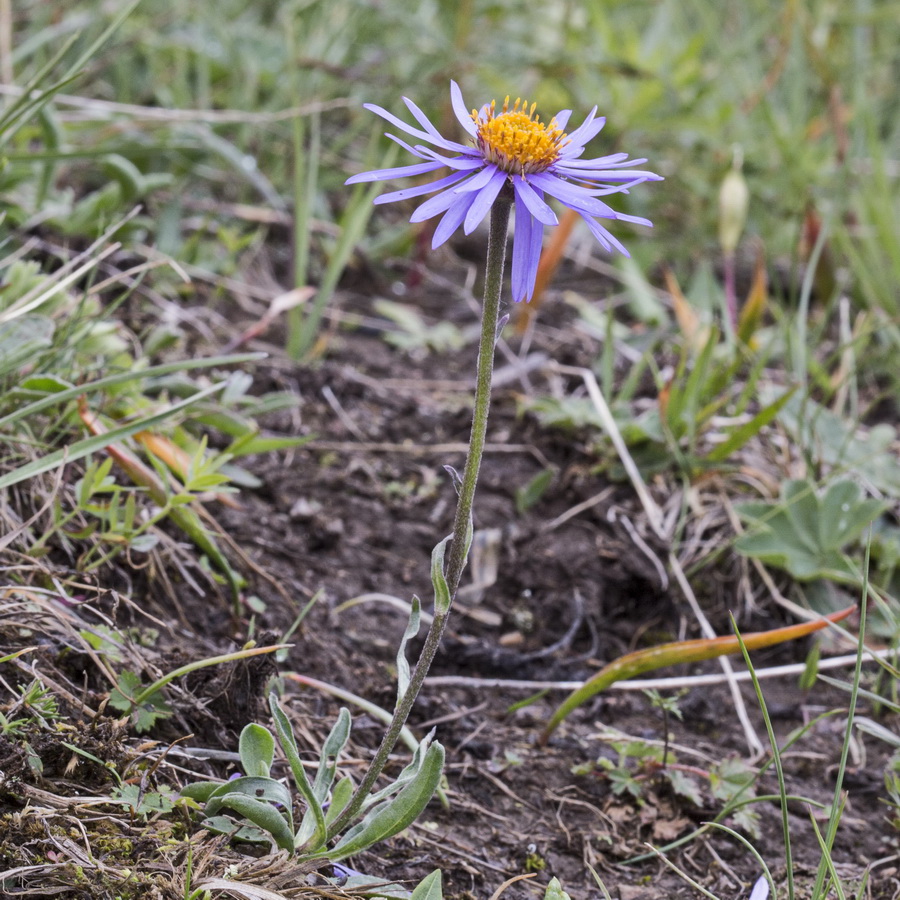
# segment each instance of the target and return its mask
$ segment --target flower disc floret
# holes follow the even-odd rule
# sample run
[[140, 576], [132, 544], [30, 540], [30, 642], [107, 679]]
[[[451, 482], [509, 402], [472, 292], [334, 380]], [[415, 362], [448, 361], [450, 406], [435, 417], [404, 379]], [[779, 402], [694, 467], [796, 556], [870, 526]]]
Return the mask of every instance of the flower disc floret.
[[361, 173], [348, 179], [348, 184], [417, 176], [447, 168], [451, 173], [435, 181], [383, 194], [374, 201], [380, 204], [435, 194], [417, 207], [409, 220], [416, 223], [441, 215], [433, 234], [432, 248], [440, 246], [461, 227], [467, 235], [480, 225], [504, 188], [514, 196], [515, 214], [511, 282], [515, 302], [532, 297], [541, 250], [543, 226], [557, 226], [558, 218], [544, 198], [550, 197], [579, 214], [603, 248], [629, 255], [625, 247], [599, 220], [610, 219], [651, 226], [650, 220], [617, 212], [599, 198], [610, 194], [625, 193], [641, 182], [662, 180], [653, 172], [632, 168], [647, 160], [629, 160], [627, 152], [591, 159], [582, 159], [587, 144], [601, 131], [606, 119], [597, 118], [595, 106], [580, 126], [566, 133], [571, 110], [561, 110], [545, 125], [536, 114], [536, 105], [517, 100], [510, 109], [508, 96], [499, 114], [493, 101], [470, 114], [457, 84], [451, 81], [452, 108], [471, 142], [466, 144], [444, 137], [418, 106], [406, 97], [404, 102], [420, 128], [408, 123], [382, 108], [368, 103], [364, 106], [421, 143], [411, 144], [393, 134], [386, 135], [422, 162], [411, 165]]
[[496, 114], [496, 101], [492, 102], [483, 116], [473, 109], [472, 118], [476, 126], [476, 142], [485, 159], [495, 164], [502, 170], [511, 174], [528, 174], [546, 171], [559, 157], [560, 149], [568, 140], [566, 135], [556, 124], [555, 119], [545, 126], [536, 115], [536, 104], [529, 104], [517, 98], [512, 108], [508, 108], [510, 99], [507, 95], [500, 114]]

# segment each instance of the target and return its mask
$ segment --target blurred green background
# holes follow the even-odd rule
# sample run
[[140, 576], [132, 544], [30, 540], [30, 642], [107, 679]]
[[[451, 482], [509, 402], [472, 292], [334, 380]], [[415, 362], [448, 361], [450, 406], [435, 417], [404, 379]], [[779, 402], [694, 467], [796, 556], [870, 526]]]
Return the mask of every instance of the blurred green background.
[[[408, 95], [439, 122], [450, 125], [448, 79], [457, 79], [470, 106], [509, 94], [535, 100], [546, 118], [562, 106], [575, 109], [574, 123], [595, 104], [609, 122], [593, 147], [597, 154], [625, 149], [668, 178], [663, 187], [633, 193], [628, 211], [652, 217], [656, 231], [629, 235], [629, 245], [645, 267], [661, 260], [685, 277], [700, 260], [717, 255], [718, 188], [736, 153], [742, 158], [751, 199], [746, 235], [761, 239], [770, 259], [793, 260], [801, 247], [806, 213], [825, 223], [842, 264], [852, 267], [854, 298], [896, 314], [900, 252], [897, 248], [900, 6], [897, 2], [648, 0], [589, 2], [345, 2], [220, 2], [213, 4], [143, 0], [62, 92], [83, 102], [60, 98], [7, 142], [3, 187], [10, 208], [7, 225], [50, 220], [66, 233], [95, 231], [135, 201], [154, 196], [148, 237], [166, 254], [227, 269], [252, 227], [203, 208], [206, 197], [290, 213], [295, 204], [316, 222], [310, 260], [312, 278], [332, 250], [333, 229], [348, 199], [341, 182], [387, 148], [370, 149], [370, 136], [382, 125], [360, 107], [369, 100], [404, 115], [400, 95]], [[92, 41], [123, 5], [93, 2], [18, 2], [5, 15], [4, 80], [22, 86], [74, 35], [69, 60]], [[237, 243], [213, 248], [185, 225], [185, 217], [200, 211], [226, 226]], [[379, 213], [366, 232], [367, 249], [376, 254], [399, 235], [383, 226], [397, 217]], [[86, 189], [102, 190], [111, 180], [120, 186], [118, 209], [110, 198], [84, 205]], [[88, 100], [149, 107], [146, 111], [111, 108]], [[24, 175], [38, 165], [45, 171], [36, 183]]]

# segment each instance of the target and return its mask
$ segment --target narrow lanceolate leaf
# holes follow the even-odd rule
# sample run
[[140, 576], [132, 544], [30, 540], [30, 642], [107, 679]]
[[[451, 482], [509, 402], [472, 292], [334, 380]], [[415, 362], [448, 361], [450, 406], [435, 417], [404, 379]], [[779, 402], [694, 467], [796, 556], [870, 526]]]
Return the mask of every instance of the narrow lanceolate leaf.
[[364, 802], [363, 809], [371, 808], [381, 801], [398, 792], [402, 787], [416, 778], [422, 766], [434, 736], [435, 730], [434, 729], [417, 745], [410, 762], [401, 772], [393, 782], [381, 790], [370, 795]]
[[400, 791], [396, 797], [374, 808], [356, 828], [352, 829], [334, 849], [325, 853], [330, 860], [337, 861], [353, 855], [402, 831], [414, 822], [423, 811], [439, 785], [444, 763], [444, 749], [439, 743], [433, 743], [427, 752], [418, 775]]
[[265, 777], [269, 775], [274, 758], [275, 741], [271, 733], [265, 727], [251, 722], [242, 730], [239, 740], [239, 753], [243, 770], [248, 775]]
[[723, 443], [718, 445], [707, 455], [707, 459], [712, 462], [724, 461], [734, 452], [742, 447], [764, 427], [768, 425], [778, 414], [796, 390], [796, 386], [789, 389], [776, 400], [759, 411], [751, 420], [731, 431], [728, 437]]
[[435, 595], [435, 603], [434, 607], [436, 615], [444, 614], [450, 609], [451, 599], [449, 588], [444, 573], [444, 559], [447, 545], [453, 536], [449, 535], [436, 545], [432, 553], [431, 568], [431, 577]]
[[[613, 661], [571, 694], [556, 710], [539, 739], [541, 745], [545, 744], [556, 727], [576, 708], [617, 681], [629, 678], [670, 665], [701, 661], [742, 652], [737, 636], [723, 636], [717, 638], [672, 642], [625, 655]], [[835, 623], [847, 618], [857, 607], [852, 606], [817, 620], [743, 636], [743, 642], [748, 650], [760, 649], [805, 636], [823, 628], [830, 622]]]
[[219, 798], [219, 808], [229, 808], [247, 819], [255, 825], [270, 834], [279, 848], [292, 852], [294, 844], [293, 830], [274, 806], [241, 793], [229, 793]]
[[397, 701], [400, 702], [405, 694], [409, 684], [410, 676], [410, 667], [406, 655], [406, 647], [409, 641], [418, 634], [420, 623], [420, 601], [417, 596], [413, 596], [408, 622], [399, 646], [396, 660], [398, 675], [398, 682]]
[[269, 704], [278, 738], [290, 766], [296, 787], [306, 802], [315, 822], [313, 837], [308, 842], [309, 848], [315, 850], [325, 843], [326, 828], [323, 808], [307, 776], [300, 757], [289, 720], [278, 704], [274, 693], [269, 696]]
[[[317, 773], [312, 788], [315, 798], [322, 808], [336, 776], [338, 757], [349, 739], [351, 724], [350, 712], [345, 708], [341, 708], [337, 720], [322, 747]], [[316, 834], [317, 820], [313, 807], [309, 807], [295, 836], [295, 846], [302, 846]], [[325, 822], [329, 819], [326, 815]]]
[[333, 791], [331, 801], [326, 813], [326, 823], [330, 825], [346, 807], [352, 796], [354, 788], [353, 781], [349, 776], [346, 776], [338, 782]]
[[351, 725], [351, 717], [348, 709], [342, 706], [334, 726], [323, 744], [316, 776], [313, 787], [316, 795], [320, 802], [324, 802], [336, 776], [337, 759], [349, 740]]
[[[0, 477], [0, 489], [19, 483], [89, 455], [139, 431], [154, 426], [179, 415], [181, 411], [196, 403], [205, 397], [221, 389], [222, 385], [216, 384], [203, 389], [187, 399], [171, 405], [167, 409], [122, 425], [105, 433], [80, 440], [17, 468]], [[11, 417], [4, 417], [5, 422]]]

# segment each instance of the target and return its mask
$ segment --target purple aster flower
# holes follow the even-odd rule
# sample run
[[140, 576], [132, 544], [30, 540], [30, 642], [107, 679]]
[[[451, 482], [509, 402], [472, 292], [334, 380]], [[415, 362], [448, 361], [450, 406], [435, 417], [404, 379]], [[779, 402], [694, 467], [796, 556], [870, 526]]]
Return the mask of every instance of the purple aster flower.
[[499, 112], [494, 101], [468, 113], [458, 85], [451, 80], [451, 100], [455, 114], [474, 142], [468, 146], [443, 137], [418, 106], [404, 96], [404, 102], [421, 128], [406, 123], [382, 108], [372, 104], [363, 105], [401, 130], [450, 155], [445, 155], [420, 143], [413, 146], [392, 134], [386, 135], [424, 162], [402, 167], [370, 171], [349, 178], [347, 184], [421, 175], [443, 168], [452, 169], [451, 174], [430, 183], [381, 195], [375, 201], [376, 205], [436, 193], [415, 210], [409, 221], [421, 222], [443, 213], [433, 235], [432, 248], [440, 246], [461, 226], [468, 235], [480, 224], [502, 190], [510, 185], [515, 197], [516, 222], [512, 261], [512, 291], [515, 302], [531, 299], [541, 251], [543, 225], [557, 226], [557, 217], [545, 200], [547, 194], [581, 215], [603, 248], [629, 255], [624, 246], [597, 219], [613, 219], [651, 226], [650, 220], [617, 212], [599, 198], [612, 193], [627, 193], [630, 188], [645, 181], [663, 180], [658, 175], [631, 167], [645, 163], [645, 159], [629, 160], [626, 152], [593, 159], [580, 159], [587, 143], [601, 131], [606, 119], [595, 117], [595, 106], [582, 124], [569, 134], [564, 133], [572, 110], [562, 110], [545, 125], [535, 114], [536, 105], [518, 100], [510, 107], [508, 96]]

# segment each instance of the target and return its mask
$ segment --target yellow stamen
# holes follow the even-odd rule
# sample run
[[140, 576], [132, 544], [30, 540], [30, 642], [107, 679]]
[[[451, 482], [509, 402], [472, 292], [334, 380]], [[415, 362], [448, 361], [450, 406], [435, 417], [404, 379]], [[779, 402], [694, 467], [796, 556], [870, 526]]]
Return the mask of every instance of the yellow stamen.
[[476, 140], [479, 148], [487, 160], [510, 174], [527, 174], [545, 171], [558, 159], [560, 150], [567, 142], [567, 135], [557, 127], [554, 118], [545, 126], [535, 114], [537, 105], [517, 98], [510, 110], [510, 99], [507, 95], [500, 113], [496, 112], [496, 101], [492, 101], [483, 118], [473, 109], [472, 117], [477, 129]]

